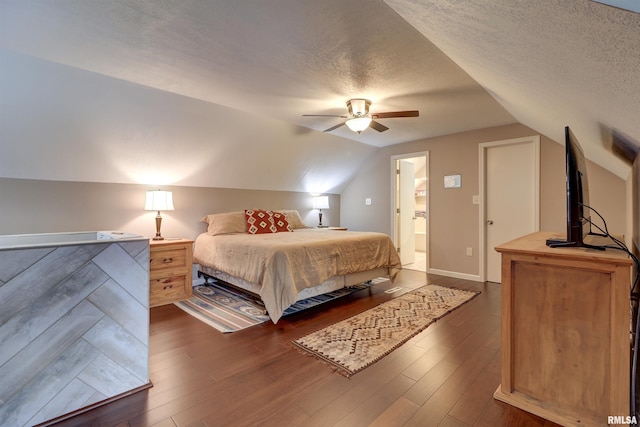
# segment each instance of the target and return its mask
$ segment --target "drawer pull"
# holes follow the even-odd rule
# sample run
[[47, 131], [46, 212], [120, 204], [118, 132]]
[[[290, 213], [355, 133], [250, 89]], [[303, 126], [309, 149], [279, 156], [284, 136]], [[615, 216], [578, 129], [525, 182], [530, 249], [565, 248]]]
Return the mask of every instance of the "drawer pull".
[[163, 261], [163, 263], [167, 264], [173, 262], [173, 258], [164, 258]]
[[163, 289], [163, 290], [172, 289], [173, 287], [173, 285], [166, 285], [168, 286], [164, 286]]

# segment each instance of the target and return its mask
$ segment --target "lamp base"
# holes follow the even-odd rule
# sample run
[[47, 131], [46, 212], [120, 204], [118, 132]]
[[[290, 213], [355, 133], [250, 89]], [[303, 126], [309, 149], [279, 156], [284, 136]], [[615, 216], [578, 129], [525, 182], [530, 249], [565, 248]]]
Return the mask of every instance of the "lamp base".
[[164, 237], [162, 237], [160, 232], [162, 219], [162, 218], [159, 210], [155, 219], [156, 225], [156, 233], [155, 237], [152, 238], [152, 240], [164, 240]]

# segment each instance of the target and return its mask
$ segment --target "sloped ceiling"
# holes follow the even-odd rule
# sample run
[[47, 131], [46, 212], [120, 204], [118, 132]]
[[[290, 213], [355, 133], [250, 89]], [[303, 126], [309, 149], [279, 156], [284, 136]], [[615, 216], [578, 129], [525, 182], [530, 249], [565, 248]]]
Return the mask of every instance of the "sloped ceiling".
[[570, 125], [581, 143], [587, 157], [623, 178], [629, 173], [628, 160], [612, 155], [612, 138], [617, 135], [620, 142], [640, 146], [640, 14], [586, 0], [568, 1], [526, 1], [386, 0], [389, 5], [462, 68], [520, 122], [559, 142], [563, 142], [563, 127]]
[[[216, 143], [221, 151], [238, 149], [238, 137], [225, 137], [230, 121], [255, 124], [266, 136], [273, 131], [279, 152], [287, 152], [288, 176], [280, 175], [283, 159], [243, 146], [243, 158], [258, 169], [257, 177], [233, 184], [223, 166], [223, 173], [206, 172], [220, 169], [219, 160], [198, 158], [200, 173], [174, 181], [179, 184], [308, 191], [295, 177], [318, 173], [328, 164], [339, 163], [338, 180], [321, 191], [339, 191], [350, 174], [377, 147], [452, 133], [520, 122], [562, 143], [563, 126], [570, 125], [584, 146], [588, 157], [625, 179], [629, 164], [612, 153], [610, 132], [615, 129], [631, 141], [640, 141], [640, 15], [585, 0], [566, 1], [497, 1], [391, 0], [387, 1], [335, 0], [312, 1], [210, 0], [178, 1], [132, 0], [110, 1], [89, 0], [33, 1], [5, 0], [0, 3], [0, 48], [5, 52], [0, 77], [11, 73], [18, 80], [21, 68], [14, 63], [45, 62], [73, 74], [78, 70], [127, 82], [206, 103], [208, 127], [218, 132]], [[420, 110], [420, 117], [379, 120], [391, 129], [381, 134], [369, 129], [359, 135], [343, 127], [328, 134], [320, 132], [338, 123], [339, 119], [305, 117], [301, 114], [345, 114], [345, 100], [358, 96], [373, 100], [372, 111]], [[172, 152], [171, 159], [181, 166], [196, 160], [188, 154], [210, 148], [202, 138], [192, 138], [180, 152], [171, 149], [176, 140], [157, 138], [155, 152]], [[17, 170], [22, 147], [14, 118], [2, 122], [1, 133], [13, 135], [14, 141], [0, 134], [15, 156], [2, 165], [1, 176], [12, 176], [5, 170]], [[120, 153], [133, 146], [128, 138], [111, 138], [111, 151]], [[90, 180], [127, 181], [107, 174]], [[38, 178], [51, 179], [51, 174], [31, 172]], [[4, 88], [13, 102], [20, 94]], [[82, 147], [67, 147], [81, 157]], [[87, 161], [97, 150], [84, 152]], [[53, 178], [70, 179], [61, 172]], [[327, 148], [319, 155], [318, 146]]]

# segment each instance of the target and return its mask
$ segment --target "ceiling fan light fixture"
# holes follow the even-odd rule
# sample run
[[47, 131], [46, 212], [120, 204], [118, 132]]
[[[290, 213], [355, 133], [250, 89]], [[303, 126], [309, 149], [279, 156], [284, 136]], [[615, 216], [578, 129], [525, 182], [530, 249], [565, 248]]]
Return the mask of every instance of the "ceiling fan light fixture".
[[419, 117], [419, 111], [415, 110], [407, 111], [382, 112], [370, 113], [371, 100], [361, 98], [355, 98], [349, 99], [346, 103], [348, 111], [348, 115], [331, 115], [321, 114], [317, 115], [309, 114], [305, 114], [302, 116], [313, 117], [338, 117], [346, 120], [327, 129], [323, 132], [331, 132], [345, 125], [351, 130], [359, 134], [369, 127], [378, 132], [384, 132], [390, 128], [377, 121], [377, 119], [385, 119], [407, 117]]
[[355, 117], [347, 120], [346, 125], [353, 131], [359, 134], [367, 128], [368, 128], [371, 122], [371, 117], [363, 116], [365, 117]]
[[347, 100], [347, 107], [350, 114], [354, 116], [364, 116], [369, 114], [369, 108], [371, 104], [370, 100], [359, 98], [354, 99]]

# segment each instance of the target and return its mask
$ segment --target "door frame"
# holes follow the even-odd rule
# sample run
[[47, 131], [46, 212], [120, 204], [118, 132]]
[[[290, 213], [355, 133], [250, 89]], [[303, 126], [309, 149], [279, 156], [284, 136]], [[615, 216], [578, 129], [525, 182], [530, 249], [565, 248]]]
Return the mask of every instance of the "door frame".
[[540, 227], [540, 135], [533, 135], [525, 137], [483, 143], [479, 143], [479, 200], [480, 204], [479, 209], [479, 275], [482, 282], [486, 282], [486, 273], [487, 269], [486, 262], [487, 247], [486, 238], [487, 231], [486, 222], [486, 162], [487, 149], [499, 146], [504, 146], [517, 144], [530, 143], [534, 144], [534, 150], [535, 154], [532, 160], [534, 167], [534, 178], [535, 182], [534, 191], [534, 206], [535, 206], [534, 219], [535, 227], [538, 231]]
[[430, 231], [430, 178], [429, 151], [422, 151], [391, 156], [390, 161], [390, 186], [391, 190], [390, 217], [390, 236], [395, 247], [398, 248], [397, 234], [398, 220], [397, 222], [396, 208], [398, 200], [398, 195], [396, 189], [396, 162], [399, 160], [420, 157], [424, 157], [426, 170], [425, 172], [426, 178], [426, 209], [425, 240], [426, 238], [425, 246], [427, 255], [426, 260], [426, 270], [429, 271]]

